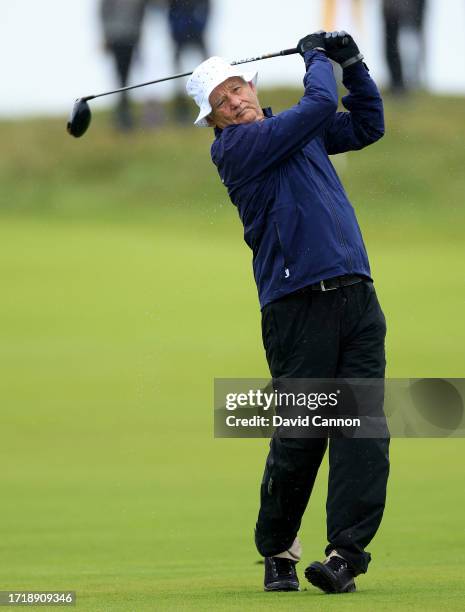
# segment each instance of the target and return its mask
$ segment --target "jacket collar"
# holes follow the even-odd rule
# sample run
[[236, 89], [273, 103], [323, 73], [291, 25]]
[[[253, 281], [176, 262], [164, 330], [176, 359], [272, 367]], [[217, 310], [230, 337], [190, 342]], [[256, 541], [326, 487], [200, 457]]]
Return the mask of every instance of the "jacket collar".
[[[266, 108], [262, 108], [262, 110], [266, 118], [269, 118], [273, 116], [272, 108], [270, 107], [264, 107]], [[223, 131], [224, 130], [216, 127], [214, 129], [215, 137], [219, 137]]]

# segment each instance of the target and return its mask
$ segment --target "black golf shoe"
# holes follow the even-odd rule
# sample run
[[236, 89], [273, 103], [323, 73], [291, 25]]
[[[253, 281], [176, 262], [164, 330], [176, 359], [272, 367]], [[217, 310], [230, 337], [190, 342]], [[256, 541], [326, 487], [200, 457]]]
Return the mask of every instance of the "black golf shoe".
[[288, 559], [276, 557], [265, 557], [265, 567], [264, 590], [267, 591], [299, 591], [299, 583], [295, 567], [295, 562]]
[[308, 581], [314, 586], [320, 589], [326, 593], [343, 593], [354, 592], [356, 588], [353, 574], [349, 568], [347, 562], [341, 557], [333, 555], [327, 558], [323, 563], [317, 562], [312, 563], [305, 569], [305, 575]]

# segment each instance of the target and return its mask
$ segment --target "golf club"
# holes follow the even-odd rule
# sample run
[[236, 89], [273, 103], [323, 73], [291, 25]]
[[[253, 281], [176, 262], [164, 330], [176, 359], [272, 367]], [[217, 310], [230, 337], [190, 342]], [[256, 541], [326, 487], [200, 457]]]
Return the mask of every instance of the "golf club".
[[[187, 72], [130, 86], [125, 87], [110, 91], [78, 98], [75, 102], [67, 124], [67, 130], [69, 134], [77, 138], [82, 136], [87, 130], [91, 121], [91, 112], [87, 101], [97, 98], [162, 82], [189, 76], [194, 72]], [[231, 62], [231, 65], [237, 65], [276, 57], [289, 55], [298, 53], [297, 48], [291, 48], [272, 53], [265, 54], [257, 57], [248, 58]]]

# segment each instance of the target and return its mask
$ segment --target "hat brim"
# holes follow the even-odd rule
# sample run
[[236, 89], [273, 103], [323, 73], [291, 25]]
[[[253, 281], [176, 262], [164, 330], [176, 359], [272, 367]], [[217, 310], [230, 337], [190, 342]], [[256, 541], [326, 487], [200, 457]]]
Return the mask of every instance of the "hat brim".
[[[209, 90], [203, 102], [198, 116], [194, 123], [195, 127], [211, 127], [206, 118], [213, 111], [209, 102], [209, 97], [212, 91], [222, 83], [217, 83]], [[243, 78], [246, 82], [250, 83], [251, 82], [255, 85], [257, 84], [258, 76], [258, 71], [252, 72], [243, 72], [237, 71], [237, 73], [233, 73], [229, 74], [227, 78], [230, 78], [234, 76]]]

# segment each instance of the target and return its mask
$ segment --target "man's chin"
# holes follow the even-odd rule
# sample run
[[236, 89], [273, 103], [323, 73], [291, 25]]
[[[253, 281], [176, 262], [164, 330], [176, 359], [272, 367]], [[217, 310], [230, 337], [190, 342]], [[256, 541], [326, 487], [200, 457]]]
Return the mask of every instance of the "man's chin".
[[237, 123], [249, 123], [258, 120], [258, 116], [257, 112], [252, 109], [247, 109], [237, 117]]

